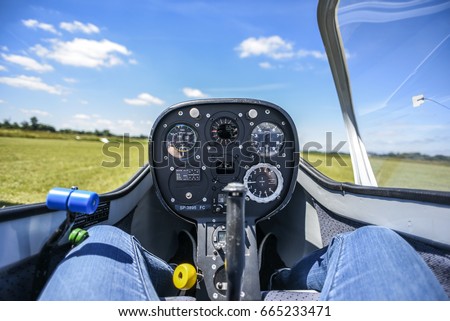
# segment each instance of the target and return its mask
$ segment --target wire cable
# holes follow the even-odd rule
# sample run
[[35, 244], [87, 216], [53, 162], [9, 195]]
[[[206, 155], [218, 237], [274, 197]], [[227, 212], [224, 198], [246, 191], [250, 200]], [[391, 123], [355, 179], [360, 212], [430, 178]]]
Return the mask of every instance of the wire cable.
[[435, 103], [449, 110], [450, 110], [450, 107], [447, 106], [439, 102], [429, 98], [423, 98], [423, 100], [427, 100]]

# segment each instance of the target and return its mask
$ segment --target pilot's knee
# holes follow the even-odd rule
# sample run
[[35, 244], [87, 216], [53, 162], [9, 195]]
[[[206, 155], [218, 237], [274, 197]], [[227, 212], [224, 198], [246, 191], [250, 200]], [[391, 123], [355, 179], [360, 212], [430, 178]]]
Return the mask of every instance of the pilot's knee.
[[87, 239], [83, 241], [82, 245], [85, 244], [91, 243], [115, 245], [128, 244], [131, 240], [131, 236], [127, 233], [120, 229], [116, 227], [107, 225], [99, 225], [91, 227], [87, 230], [88, 234]]
[[390, 229], [386, 227], [380, 226], [376, 226], [372, 225], [370, 226], [365, 226], [360, 228], [355, 231], [355, 233], [358, 237], [362, 237], [374, 240], [378, 239], [378, 240], [387, 242], [396, 241], [402, 240], [402, 239], [397, 233]]

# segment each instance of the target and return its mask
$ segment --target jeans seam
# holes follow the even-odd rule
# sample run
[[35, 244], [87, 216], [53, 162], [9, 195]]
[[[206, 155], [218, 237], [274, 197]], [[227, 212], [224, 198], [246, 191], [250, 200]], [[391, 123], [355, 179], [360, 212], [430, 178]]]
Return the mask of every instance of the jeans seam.
[[163, 260], [157, 256], [153, 254], [140, 245], [139, 244], [140, 249], [150, 256], [156, 260], [157, 260], [161, 263], [167, 267], [173, 272], [173, 267]]
[[329, 300], [329, 296], [331, 292], [334, 287], [335, 280], [336, 274], [339, 269], [338, 267], [340, 266], [341, 262], [342, 254], [344, 246], [344, 238], [339, 236], [338, 236], [340, 240], [339, 244], [337, 261], [336, 262], [335, 266], [333, 267], [333, 271], [327, 271], [327, 274], [331, 272], [332, 272], [332, 275], [328, 291], [325, 292], [327, 292], [325, 297], [321, 298], [323, 300]]
[[142, 289], [142, 293], [144, 293], [146, 300], [150, 300], [150, 295], [147, 290], [144, 284], [144, 278], [143, 273], [140, 262], [141, 261], [140, 257], [141, 253], [139, 253], [139, 251], [138, 244], [134, 241], [134, 237], [132, 235], [130, 238], [132, 245], [132, 246], [136, 260], [134, 263], [138, 277], [138, 282], [140, 286]]

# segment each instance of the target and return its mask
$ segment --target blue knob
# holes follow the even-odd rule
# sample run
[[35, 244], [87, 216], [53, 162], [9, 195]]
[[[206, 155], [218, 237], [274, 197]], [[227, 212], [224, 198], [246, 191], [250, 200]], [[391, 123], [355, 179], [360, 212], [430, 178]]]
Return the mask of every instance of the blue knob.
[[70, 194], [73, 192], [73, 189], [61, 188], [57, 187], [50, 190], [47, 196], [46, 204], [49, 209], [58, 210], [67, 210], [67, 205]]
[[71, 194], [68, 201], [68, 209], [72, 212], [88, 214], [91, 214], [95, 212], [98, 206], [99, 201], [99, 197], [97, 193], [93, 192], [78, 190], [74, 190]]
[[98, 206], [99, 202], [99, 198], [98, 194], [94, 192], [63, 188], [53, 188], [48, 192], [46, 204], [49, 209], [60, 210], [68, 210], [72, 212], [87, 214], [91, 214], [95, 212]]

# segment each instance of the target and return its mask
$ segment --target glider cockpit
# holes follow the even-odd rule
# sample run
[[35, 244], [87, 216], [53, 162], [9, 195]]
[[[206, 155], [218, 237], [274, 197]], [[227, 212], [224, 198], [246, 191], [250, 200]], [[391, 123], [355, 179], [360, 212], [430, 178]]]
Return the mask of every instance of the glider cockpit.
[[[318, 23], [340, 104], [349, 146], [349, 171], [353, 171], [352, 179], [334, 180], [324, 175], [300, 156], [299, 135], [290, 115], [277, 105], [262, 100], [229, 98], [194, 100], [177, 104], [166, 110], [154, 121], [149, 138], [148, 160], [129, 181], [117, 189], [100, 195], [93, 214], [74, 217], [73, 230], [82, 229], [87, 233], [96, 225], [111, 225], [133, 236], [145, 250], [171, 264], [191, 263], [199, 277], [191, 289], [183, 290], [187, 296], [200, 300], [226, 300], [231, 286], [228, 279], [229, 264], [237, 263], [226, 258], [235, 247], [226, 244], [237, 233], [226, 224], [230, 217], [242, 217], [242, 257], [239, 299], [246, 300], [267, 299], [271, 275], [280, 268], [291, 267], [314, 251], [326, 247], [336, 235], [353, 231], [366, 225], [376, 225], [386, 227], [400, 234], [425, 260], [448, 295], [450, 291], [449, 267], [450, 263], [450, 192], [446, 191], [399, 187], [379, 184], [361, 136], [354, 108], [344, 46], [337, 21], [338, 0], [320, 0], [317, 13]], [[69, 232], [62, 233], [48, 255], [43, 256], [43, 246], [65, 218], [67, 201], [61, 208], [48, 208], [45, 203], [12, 206], [0, 210], [0, 300], [32, 300], [37, 298], [45, 282], [71, 248]], [[172, 296], [176, 293], [173, 288], [157, 293], [160, 298]], [[298, 124], [299, 115], [293, 114], [303, 138], [308, 129]], [[320, 52], [300, 50], [298, 54], [323, 56]], [[39, 269], [39, 257], [44, 257], [45, 269]], [[33, 289], [38, 274], [44, 275]], [[435, 125], [417, 127], [436, 130]], [[75, 183], [65, 179], [65, 188]], [[413, 181], [418, 174], [414, 172], [409, 179]], [[232, 196], [238, 200], [230, 206]], [[287, 296], [275, 299], [293, 300]], [[374, 69], [378, 72], [378, 64], [373, 64]], [[308, 115], [302, 111], [301, 119]], [[321, 86], [314, 97], [320, 94]], [[273, 102], [277, 97], [268, 97]]]
[[284, 208], [291, 198], [296, 183], [299, 159], [299, 145], [295, 126], [289, 115], [279, 107], [267, 102], [245, 99], [218, 99], [193, 101], [179, 104], [169, 109], [157, 119], [150, 134], [149, 158], [156, 189], [159, 198], [168, 211], [196, 224], [197, 228], [197, 263], [204, 276], [206, 289], [211, 299], [225, 299], [226, 281], [224, 266], [226, 248], [225, 243], [227, 203], [227, 194], [224, 190], [228, 183], [237, 182], [242, 183], [247, 191], [245, 198], [245, 269], [242, 295], [250, 299], [259, 299], [259, 269], [256, 230], [256, 221], [267, 218]]

